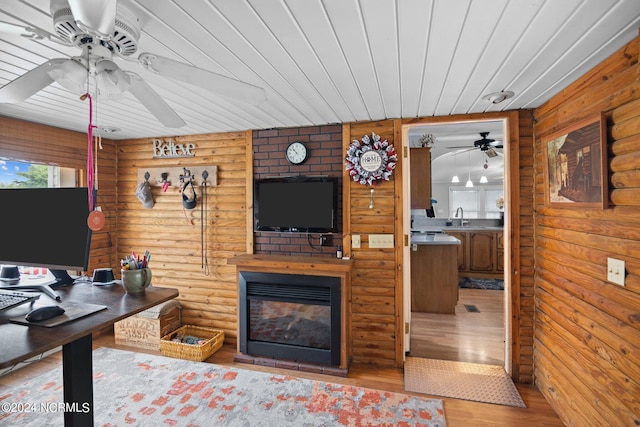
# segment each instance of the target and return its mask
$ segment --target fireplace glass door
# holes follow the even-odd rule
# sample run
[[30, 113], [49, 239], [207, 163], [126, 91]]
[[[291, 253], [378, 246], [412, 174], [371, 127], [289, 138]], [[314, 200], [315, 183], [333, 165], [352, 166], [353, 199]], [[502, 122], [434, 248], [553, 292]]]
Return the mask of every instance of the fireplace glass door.
[[337, 365], [340, 361], [340, 280], [333, 277], [240, 272], [240, 352], [257, 356], [270, 356], [275, 358]]

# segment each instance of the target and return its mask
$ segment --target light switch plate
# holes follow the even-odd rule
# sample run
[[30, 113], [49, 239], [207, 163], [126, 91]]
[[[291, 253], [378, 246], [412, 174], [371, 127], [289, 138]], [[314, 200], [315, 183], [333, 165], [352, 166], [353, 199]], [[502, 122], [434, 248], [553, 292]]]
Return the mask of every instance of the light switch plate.
[[351, 245], [352, 249], [357, 249], [361, 248], [361, 239], [360, 235], [352, 235], [351, 238]]
[[369, 242], [369, 248], [394, 248], [394, 234], [371, 234], [368, 236]]
[[619, 260], [612, 258], [608, 258], [607, 273], [607, 281], [623, 286], [625, 286], [625, 263], [623, 260]]

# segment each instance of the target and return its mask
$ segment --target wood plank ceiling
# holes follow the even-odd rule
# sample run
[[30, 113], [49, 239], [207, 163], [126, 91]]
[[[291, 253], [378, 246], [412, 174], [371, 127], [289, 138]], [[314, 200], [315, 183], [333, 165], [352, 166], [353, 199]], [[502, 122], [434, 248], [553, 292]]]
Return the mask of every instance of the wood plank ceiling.
[[[421, 0], [162, 0], [119, 0], [118, 10], [141, 27], [138, 52], [151, 52], [265, 88], [267, 101], [255, 107], [199, 88], [197, 82], [183, 83], [158, 76], [140, 67], [135, 60], [116, 60], [119, 67], [140, 74], [187, 123], [182, 128], [165, 128], [128, 92], [119, 100], [98, 101], [98, 126], [120, 128], [108, 137], [119, 139], [300, 126], [402, 117], [438, 116], [537, 107], [637, 35], [640, 18], [640, 4], [635, 0], [527, 0], [457, 0], [453, 1]], [[54, 83], [22, 103], [0, 103], [0, 114], [83, 132], [88, 120], [88, 104]], [[9, 27], [0, 25], [0, 86], [7, 83], [49, 59], [80, 55], [80, 48], [62, 45], [46, 39], [31, 40], [8, 31]], [[0, 4], [0, 21], [54, 34], [48, 0], [12, 0]], [[482, 99], [485, 95], [503, 90], [513, 91], [516, 96], [496, 106]]]

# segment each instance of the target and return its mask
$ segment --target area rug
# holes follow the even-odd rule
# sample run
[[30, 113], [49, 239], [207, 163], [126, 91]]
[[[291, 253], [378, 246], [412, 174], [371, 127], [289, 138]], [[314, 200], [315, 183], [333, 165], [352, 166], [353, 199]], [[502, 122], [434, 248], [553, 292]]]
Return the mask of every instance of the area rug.
[[511, 378], [507, 375], [502, 366], [410, 357], [405, 361], [404, 374], [405, 390], [438, 396], [517, 407], [526, 407], [520, 395]]
[[[128, 426], [279, 426], [446, 426], [442, 400], [431, 399], [346, 385], [342, 385], [210, 364], [99, 347], [93, 354], [95, 425], [105, 427]], [[0, 391], [0, 405], [10, 408], [12, 403], [62, 402], [63, 397], [61, 368], [56, 368], [16, 388]], [[0, 411], [0, 425], [40, 426], [63, 425], [63, 413], [33, 413]]]
[[500, 279], [473, 278], [472, 278], [462, 277], [459, 280], [459, 288], [485, 289], [494, 290], [504, 290], [504, 281]]

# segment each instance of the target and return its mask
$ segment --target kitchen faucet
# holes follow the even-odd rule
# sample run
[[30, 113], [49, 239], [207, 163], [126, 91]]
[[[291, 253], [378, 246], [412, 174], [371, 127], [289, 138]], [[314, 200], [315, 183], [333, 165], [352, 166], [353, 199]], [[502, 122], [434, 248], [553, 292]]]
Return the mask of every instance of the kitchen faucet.
[[462, 207], [458, 207], [456, 211], [455, 217], [457, 218], [459, 212], [461, 215], [461, 219], [460, 226], [463, 227], [465, 223], [464, 216], [464, 212]]

